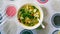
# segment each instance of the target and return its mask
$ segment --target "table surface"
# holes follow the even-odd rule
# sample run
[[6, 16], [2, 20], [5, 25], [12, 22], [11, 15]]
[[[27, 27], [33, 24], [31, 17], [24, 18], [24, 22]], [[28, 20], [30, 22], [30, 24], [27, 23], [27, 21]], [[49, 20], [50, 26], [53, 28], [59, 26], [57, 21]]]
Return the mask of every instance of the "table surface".
[[[58, 12], [54, 10], [52, 5], [52, 0], [48, 0], [48, 2], [46, 4], [41, 4], [37, 2], [36, 0], [25, 0], [23, 1], [23, 0], [15, 0], [15, 1], [10, 1], [9, 0], [7, 1], [8, 0], [4, 1], [4, 5], [5, 5], [5, 7], [1, 7], [4, 9], [7, 7], [7, 5], [10, 5], [13, 4], [14, 6], [16, 6], [17, 10], [22, 4], [24, 4], [24, 3], [33, 2], [41, 6], [40, 7], [42, 7], [44, 13], [44, 21], [47, 25], [45, 29], [41, 29], [41, 30], [32, 30], [34, 32], [34, 34], [52, 34], [53, 31], [57, 30], [57, 29], [60, 30], [60, 28], [55, 28], [52, 24], [51, 22], [51, 18], [55, 13], [60, 13], [60, 12]], [[6, 21], [6, 23], [2, 24], [2, 26], [0, 27], [1, 29], [0, 30], [2, 32], [2, 34], [19, 34], [21, 30], [22, 31], [24, 28], [22, 28], [18, 23], [14, 22], [15, 20], [14, 19], [15, 19], [15, 17], [10, 20], [11, 22], [9, 22], [9, 20], [8, 21]], [[7, 25], [7, 24], [9, 24]], [[54, 0], [53, 0], [54, 1]], [[11, 20], [12, 20], [12, 21]], [[14, 23], [13, 22], [14, 22]]]

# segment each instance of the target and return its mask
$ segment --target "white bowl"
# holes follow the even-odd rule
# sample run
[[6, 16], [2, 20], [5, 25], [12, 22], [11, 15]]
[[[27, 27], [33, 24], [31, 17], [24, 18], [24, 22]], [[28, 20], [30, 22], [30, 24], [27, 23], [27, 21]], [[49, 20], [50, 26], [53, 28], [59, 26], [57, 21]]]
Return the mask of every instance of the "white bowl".
[[[30, 4], [38, 8], [40, 12], [40, 18], [39, 23], [35, 25], [30, 27], [31, 26], [26, 26], [18, 21], [21, 26], [25, 29], [30, 29], [28, 30], [34, 29], [38, 27], [42, 24], [43, 18], [43, 12], [40, 6], [34, 3], [24, 3], [19, 9], [26, 4]], [[18, 20], [18, 17], [17, 18]]]

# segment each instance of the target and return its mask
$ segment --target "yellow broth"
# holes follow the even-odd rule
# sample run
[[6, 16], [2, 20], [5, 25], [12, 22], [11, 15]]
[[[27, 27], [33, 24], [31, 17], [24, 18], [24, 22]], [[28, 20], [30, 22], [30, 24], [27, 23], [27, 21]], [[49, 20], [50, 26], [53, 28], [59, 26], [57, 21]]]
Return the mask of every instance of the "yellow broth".
[[18, 16], [17, 16], [20, 23], [21, 23], [27, 26], [33, 26], [39, 23], [40, 16], [40, 12], [38, 8], [34, 6], [29, 4], [26, 4], [24, 5], [20, 8], [18, 12]]

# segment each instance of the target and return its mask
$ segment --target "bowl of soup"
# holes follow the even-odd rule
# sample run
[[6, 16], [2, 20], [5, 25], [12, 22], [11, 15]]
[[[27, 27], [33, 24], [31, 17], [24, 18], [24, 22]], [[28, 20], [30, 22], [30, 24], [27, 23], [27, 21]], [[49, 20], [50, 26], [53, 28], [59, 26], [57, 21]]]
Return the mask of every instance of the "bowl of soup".
[[18, 20], [20, 24], [20, 26], [21, 24], [23, 28], [24, 27], [26, 29], [34, 29], [38, 27], [39, 27], [43, 20], [43, 12], [40, 6], [35, 4], [28, 3], [23, 5], [19, 8], [17, 15]]

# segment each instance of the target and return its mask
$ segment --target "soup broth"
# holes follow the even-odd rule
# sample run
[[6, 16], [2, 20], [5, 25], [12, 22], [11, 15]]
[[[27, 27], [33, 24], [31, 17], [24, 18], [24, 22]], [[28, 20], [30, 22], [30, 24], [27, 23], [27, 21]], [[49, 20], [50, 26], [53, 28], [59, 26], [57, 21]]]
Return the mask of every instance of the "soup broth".
[[18, 18], [19, 22], [27, 26], [33, 26], [39, 23], [40, 16], [40, 12], [38, 8], [33, 5], [29, 4], [25, 4], [27, 5], [24, 5], [19, 9], [18, 14]]

